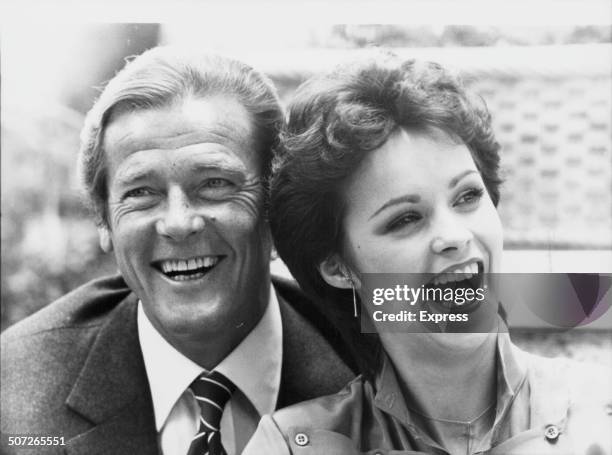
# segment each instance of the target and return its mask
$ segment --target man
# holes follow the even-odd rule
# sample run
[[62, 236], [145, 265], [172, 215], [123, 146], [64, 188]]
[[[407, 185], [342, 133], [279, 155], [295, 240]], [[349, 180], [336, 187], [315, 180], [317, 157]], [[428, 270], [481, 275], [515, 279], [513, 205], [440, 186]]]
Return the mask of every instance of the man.
[[[240, 453], [263, 415], [285, 405], [337, 391], [352, 377], [344, 350], [336, 340], [335, 333], [292, 285], [270, 278], [269, 262], [272, 243], [265, 215], [266, 182], [270, 172], [272, 152], [283, 119], [278, 100], [267, 79], [243, 63], [217, 56], [196, 56], [166, 48], [156, 48], [131, 61], [107, 86], [85, 120], [79, 159], [81, 175], [99, 227], [101, 248], [114, 252], [121, 276], [87, 284], [2, 334], [2, 453], [21, 450], [8, 436], [52, 436], [60, 445], [37, 445], [37, 453], [55, 453], [65, 449], [70, 454], [125, 453], [181, 455], [196, 453]], [[203, 383], [216, 389], [210, 397], [200, 390]]]

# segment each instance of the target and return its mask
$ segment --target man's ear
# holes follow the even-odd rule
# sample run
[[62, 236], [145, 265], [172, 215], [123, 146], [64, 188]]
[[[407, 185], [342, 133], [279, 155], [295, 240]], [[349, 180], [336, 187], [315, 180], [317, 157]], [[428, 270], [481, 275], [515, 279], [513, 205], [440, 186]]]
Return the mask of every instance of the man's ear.
[[112, 252], [113, 248], [112, 240], [109, 228], [106, 226], [98, 226], [99, 241], [100, 245], [103, 251], [107, 253]]
[[337, 254], [333, 254], [319, 264], [319, 271], [324, 281], [335, 288], [346, 289], [351, 289], [353, 285], [353, 279], [352, 275]]

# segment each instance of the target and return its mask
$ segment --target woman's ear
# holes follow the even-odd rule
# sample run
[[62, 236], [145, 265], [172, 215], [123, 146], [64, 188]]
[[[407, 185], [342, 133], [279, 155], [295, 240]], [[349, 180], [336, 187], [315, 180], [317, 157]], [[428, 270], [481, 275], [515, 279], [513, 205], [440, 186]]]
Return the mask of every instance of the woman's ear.
[[112, 252], [113, 248], [112, 240], [109, 228], [106, 226], [98, 226], [99, 242], [102, 250], [106, 253]]
[[344, 264], [337, 254], [333, 254], [319, 264], [319, 271], [324, 281], [328, 284], [336, 288], [345, 289], [351, 289], [354, 284], [352, 276], [348, 269]]

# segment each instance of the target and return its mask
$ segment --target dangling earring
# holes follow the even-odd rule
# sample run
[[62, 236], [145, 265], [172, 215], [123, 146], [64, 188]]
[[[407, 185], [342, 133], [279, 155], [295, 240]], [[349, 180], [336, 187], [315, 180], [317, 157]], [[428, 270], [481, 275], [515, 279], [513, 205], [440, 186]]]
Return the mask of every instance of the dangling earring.
[[351, 284], [353, 301], [354, 313], [354, 317], [356, 318], [358, 317], [357, 304], [355, 287], [352, 278], [348, 277], [347, 279]]

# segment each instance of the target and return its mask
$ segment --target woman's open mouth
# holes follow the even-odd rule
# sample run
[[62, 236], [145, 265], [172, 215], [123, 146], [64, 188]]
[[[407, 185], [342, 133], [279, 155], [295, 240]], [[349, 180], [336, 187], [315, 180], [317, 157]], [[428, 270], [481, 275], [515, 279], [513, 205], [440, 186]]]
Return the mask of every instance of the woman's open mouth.
[[425, 294], [425, 303], [435, 303], [453, 312], [466, 312], [474, 309], [476, 305], [484, 300], [484, 294], [486, 287], [484, 276], [484, 264], [479, 261], [475, 261], [437, 275], [424, 286]]

